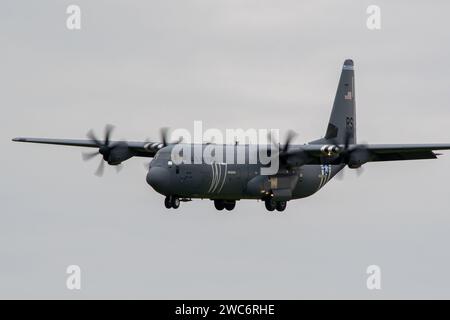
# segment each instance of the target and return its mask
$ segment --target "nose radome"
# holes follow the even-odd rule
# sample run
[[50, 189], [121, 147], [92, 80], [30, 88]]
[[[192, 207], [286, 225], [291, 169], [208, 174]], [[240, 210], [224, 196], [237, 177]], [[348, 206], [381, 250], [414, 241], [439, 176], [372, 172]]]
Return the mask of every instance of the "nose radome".
[[169, 172], [166, 168], [158, 167], [151, 167], [147, 175], [146, 179], [148, 184], [153, 187], [156, 191], [162, 194], [166, 195], [169, 193], [170, 185], [170, 176]]

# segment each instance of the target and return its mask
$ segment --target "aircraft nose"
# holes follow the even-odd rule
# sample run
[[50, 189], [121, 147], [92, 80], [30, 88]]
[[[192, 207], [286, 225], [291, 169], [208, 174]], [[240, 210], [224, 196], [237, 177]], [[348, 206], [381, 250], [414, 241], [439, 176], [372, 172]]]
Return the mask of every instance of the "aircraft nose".
[[147, 175], [146, 179], [148, 184], [151, 186], [158, 192], [165, 195], [169, 193], [170, 183], [170, 176], [169, 172], [166, 168], [158, 167], [151, 167]]

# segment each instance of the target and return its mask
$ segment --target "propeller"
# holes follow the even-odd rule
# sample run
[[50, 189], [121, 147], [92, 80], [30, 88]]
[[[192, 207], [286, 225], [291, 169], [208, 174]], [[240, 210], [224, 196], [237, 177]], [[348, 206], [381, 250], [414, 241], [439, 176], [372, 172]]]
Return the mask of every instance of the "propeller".
[[148, 171], [150, 167], [151, 161], [145, 161], [147, 162], [143, 162], [142, 165], [145, 171], [148, 172]]
[[[84, 161], [88, 161], [99, 155], [100, 155], [104, 158], [100, 162], [94, 174], [100, 177], [104, 174], [104, 166], [105, 168], [104, 161], [109, 162], [111, 153], [112, 150], [121, 143], [115, 144], [111, 144], [111, 135], [115, 127], [109, 124], [105, 126], [104, 134], [104, 138], [103, 142], [98, 139], [92, 129], [87, 133], [87, 137], [88, 137], [90, 141], [94, 142], [99, 149], [94, 152], [83, 153], [82, 157]], [[117, 165], [116, 171], [118, 172], [121, 170], [121, 166]]]
[[[338, 151], [343, 163], [347, 165], [352, 169], [356, 169], [357, 176], [360, 177], [364, 170], [362, 166], [365, 162], [366, 163], [370, 155], [366, 144], [362, 144], [351, 146], [350, 143], [350, 139], [353, 134], [350, 129], [346, 131], [344, 139], [344, 147]], [[338, 173], [337, 178], [341, 181], [344, 177], [344, 168]], [[335, 140], [332, 141], [337, 145], [338, 145]]]
[[169, 129], [168, 127], [164, 127], [160, 129], [160, 138], [161, 142], [160, 143], [156, 142], [151, 143], [152, 139], [146, 139], [146, 140], [149, 144], [149, 148], [157, 150], [161, 149], [169, 145], [174, 144], [178, 144], [182, 142], [184, 137], [180, 136], [179, 139], [173, 142], [169, 142]]
[[[336, 151], [338, 151], [337, 152], [341, 158], [343, 163], [347, 164], [348, 162], [351, 151], [349, 147], [350, 145], [350, 139], [353, 133], [352, 133], [350, 128], [348, 128], [345, 133], [344, 140], [344, 147], [342, 148], [338, 147]], [[332, 143], [336, 146], [339, 146], [340, 144], [335, 137], [331, 139]]]
[[169, 129], [168, 127], [164, 127], [160, 129], [160, 133], [161, 141], [164, 147], [168, 145], [168, 139]]
[[285, 154], [288, 150], [291, 143], [294, 138], [297, 137], [298, 134], [294, 131], [293, 130], [289, 130], [287, 134], [285, 142], [282, 149], [282, 154]]
[[284, 144], [282, 146], [272, 135], [270, 131], [267, 136], [268, 142], [274, 145], [276, 149], [278, 149], [280, 156], [284, 155], [288, 150], [290, 146], [293, 139], [299, 135], [294, 131], [292, 130], [289, 130], [286, 136]]
[[298, 135], [295, 131], [291, 130], [290, 129], [287, 133], [285, 140], [283, 144], [281, 144], [272, 136], [271, 132], [269, 132], [267, 138], [269, 143], [273, 145], [279, 157], [280, 163], [284, 166], [289, 170], [292, 165], [295, 165], [291, 163], [289, 163], [288, 151], [290, 146], [292, 142]]
[[[345, 167], [341, 169], [336, 176], [337, 180], [341, 180], [340, 181], [344, 180], [345, 176]], [[357, 177], [359, 177], [363, 174], [365, 169], [364, 168], [362, 165], [361, 167], [354, 169], [356, 172]]]

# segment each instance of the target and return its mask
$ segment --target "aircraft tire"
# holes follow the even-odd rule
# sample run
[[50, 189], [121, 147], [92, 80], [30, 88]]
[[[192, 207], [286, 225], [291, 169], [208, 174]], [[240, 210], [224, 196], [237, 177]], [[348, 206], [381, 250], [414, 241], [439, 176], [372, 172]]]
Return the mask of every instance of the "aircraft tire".
[[265, 206], [268, 211], [274, 211], [276, 207], [276, 202], [271, 199], [267, 199], [266, 201], [265, 199]]
[[214, 200], [214, 205], [216, 209], [220, 211], [224, 210], [225, 206], [225, 204], [223, 200]]
[[277, 202], [276, 203], [276, 210], [282, 212], [280, 211], [284, 211], [286, 209], [287, 203], [286, 201], [279, 201]]
[[167, 209], [173, 208], [172, 207], [171, 197], [169, 196], [167, 196], [164, 201], [164, 204]]
[[236, 201], [231, 201], [233, 202], [226, 202], [225, 201], [224, 206], [227, 211], [230, 211], [234, 209], [236, 205]]
[[175, 197], [172, 197], [171, 203], [171, 207], [174, 209], [178, 209], [180, 205], [180, 201], [179, 198]]

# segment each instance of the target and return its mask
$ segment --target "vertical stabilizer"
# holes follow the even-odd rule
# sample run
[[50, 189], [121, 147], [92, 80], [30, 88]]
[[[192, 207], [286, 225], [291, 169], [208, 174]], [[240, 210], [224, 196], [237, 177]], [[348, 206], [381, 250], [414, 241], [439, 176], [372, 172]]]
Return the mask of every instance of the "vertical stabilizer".
[[348, 59], [344, 63], [341, 74], [334, 102], [325, 137], [326, 140], [332, 140], [340, 144], [344, 144], [346, 135], [348, 135], [348, 142], [352, 144], [356, 143], [356, 125], [355, 102], [354, 64], [352, 60]]

